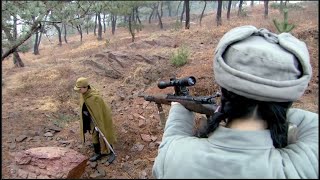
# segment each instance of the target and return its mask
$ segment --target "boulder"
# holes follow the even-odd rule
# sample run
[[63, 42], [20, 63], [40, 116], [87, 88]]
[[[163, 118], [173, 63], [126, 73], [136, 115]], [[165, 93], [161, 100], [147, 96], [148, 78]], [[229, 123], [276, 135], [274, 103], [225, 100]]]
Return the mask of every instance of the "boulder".
[[86, 167], [87, 157], [74, 150], [68, 148], [58, 147], [39, 147], [13, 153], [10, 154], [14, 157], [14, 162], [13, 167], [18, 172], [18, 178], [31, 179], [46, 177], [52, 179], [59, 179], [64, 178], [71, 179], [80, 178], [84, 172]]

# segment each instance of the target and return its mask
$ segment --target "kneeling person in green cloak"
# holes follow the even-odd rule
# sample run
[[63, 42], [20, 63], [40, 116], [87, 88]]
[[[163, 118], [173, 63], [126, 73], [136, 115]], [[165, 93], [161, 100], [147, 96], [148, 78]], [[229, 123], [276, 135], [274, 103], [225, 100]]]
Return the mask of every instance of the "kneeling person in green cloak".
[[111, 110], [110, 107], [106, 105], [102, 97], [99, 93], [93, 86], [89, 85], [88, 79], [83, 77], [77, 78], [76, 85], [73, 89], [79, 93], [80, 93], [80, 112], [81, 110], [80, 133], [83, 144], [85, 141], [85, 134], [88, 130], [92, 135], [93, 145], [95, 154], [88, 161], [96, 161], [100, 159], [104, 155], [110, 155], [108, 162], [111, 163], [115, 159], [115, 155], [106, 144], [100, 135], [99, 139], [99, 132], [95, 128], [95, 124], [99, 128], [111, 146], [116, 142], [116, 138], [114, 133]]

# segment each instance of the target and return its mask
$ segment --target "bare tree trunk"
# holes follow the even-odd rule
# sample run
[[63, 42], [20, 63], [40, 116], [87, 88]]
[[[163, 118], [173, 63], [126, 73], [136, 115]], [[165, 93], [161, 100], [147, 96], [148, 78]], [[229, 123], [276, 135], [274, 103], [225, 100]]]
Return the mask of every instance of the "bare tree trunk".
[[184, 15], [186, 5], [184, 1], [183, 8], [183, 10], [180, 17], [180, 22], [182, 22], [183, 18], [183, 13]]
[[24, 63], [22, 61], [17, 51], [14, 51], [13, 54], [13, 62], [15, 67], [24, 67]]
[[205, 4], [200, 17], [200, 27], [201, 25], [201, 24], [204, 13], [207, 3], [208, 2], [204, 1], [205, 3]]
[[230, 18], [230, 13], [232, 1], [230, 0], [229, 0], [228, 5], [227, 16], [227, 20], [231, 19]]
[[[38, 43], [39, 31], [38, 31], [36, 32], [35, 33], [35, 37], [34, 44], [33, 53], [34, 55], [38, 55], [39, 53], [38, 47]], [[32, 16], [32, 19], [34, 23], [35, 21], [35, 16]], [[14, 39], [16, 35], [15, 36], [16, 30], [15, 28], [14, 33]], [[17, 24], [15, 23], [14, 23], [15, 25]]]
[[89, 33], [89, 21], [90, 17], [91, 16], [87, 15], [87, 23], [86, 28], [87, 36]]
[[[13, 61], [15, 66], [18, 67], [24, 67], [24, 64], [21, 59], [16, 49], [13, 53]], [[13, 26], [14, 24], [13, 28], [14, 32], [13, 30], [13, 39], [16, 40], [17, 40], [18, 35], [17, 30], [17, 18], [14, 14], [13, 19], [14, 17], [13, 22]]]
[[222, 1], [218, 1], [217, 13], [216, 18], [217, 26], [223, 25], [222, 24], [221, 16], [222, 12]]
[[[13, 62], [16, 68], [17, 67], [24, 67], [24, 64], [21, 59], [17, 51], [17, 47], [14, 49], [12, 49], [11, 53], [13, 53]], [[5, 28], [3, 29], [11, 45], [13, 43], [15, 39], [13, 38], [18, 35], [15, 35], [15, 33], [13, 33], [13, 37], [10, 33], [10, 29]], [[7, 53], [8, 51], [2, 55], [2, 59], [3, 61], [5, 57], [8, 56], [9, 54]], [[23, 43], [22, 41], [21, 45]], [[7, 54], [8, 54], [7, 56], [6, 54]]]
[[97, 22], [98, 14], [96, 12], [95, 21], [94, 32], [94, 36], [96, 36], [96, 32]]
[[139, 11], [137, 6], [136, 8], [136, 19], [138, 20], [139, 24], [139, 28], [140, 32], [142, 29], [142, 25], [141, 21], [139, 17]]
[[268, 18], [268, 5], [269, 1], [268, 0], [264, 0], [264, 6], [265, 10], [264, 13], [264, 17], [265, 19]]
[[[39, 24], [39, 21], [35, 21], [37, 22], [34, 22], [28, 33], [22, 37], [21, 36], [18, 40], [14, 41], [13, 38], [10, 33], [10, 29], [6, 29], [8, 28], [2, 24], [2, 29], [5, 33], [7, 30], [6, 36], [8, 37], [10, 44], [10, 46], [7, 51], [2, 54], [1, 59], [2, 61], [8, 56], [15, 51], [16, 51], [17, 48], [32, 36], [33, 33], [37, 31], [41, 28], [41, 24]], [[37, 19], [42, 19], [44, 16], [44, 15], [40, 17]]]
[[163, 15], [163, 8], [162, 10], [163, 4], [162, 0], [160, 3], [160, 15], [161, 19]]
[[82, 38], [83, 38], [82, 32], [81, 25], [77, 25], [76, 27], [79, 33], [80, 37], [80, 41], [82, 42]]
[[158, 4], [156, 8], [156, 12], [159, 20], [160, 29], [163, 29], [163, 25], [160, 14], [159, 13], [158, 9], [159, 3]]
[[45, 24], [44, 24], [41, 26], [39, 39], [38, 43], [37, 47], [38, 45], [38, 50], [41, 42], [42, 34], [45, 33], [45, 29], [43, 28], [45, 28]]
[[135, 34], [133, 29], [132, 28], [132, 13], [129, 17], [129, 30], [132, 37], [132, 42], [134, 42], [135, 38]]
[[172, 14], [171, 10], [172, 12], [171, 7], [171, 1], [167, 1], [167, 5], [168, 9], [169, 17], [173, 16], [170, 14]]
[[65, 23], [63, 23], [64, 29], [64, 39], [65, 43], [69, 43], [67, 41], [67, 28]]
[[63, 45], [62, 44], [61, 31], [59, 26], [54, 23], [52, 25], [56, 28], [58, 32], [59, 46]]
[[[38, 53], [39, 55], [39, 47], [41, 42], [42, 34], [45, 33], [46, 33], [45, 30], [45, 22], [44, 22], [42, 26], [41, 24], [41, 29], [39, 30], [40, 32], [39, 39], [37, 43], [37, 47]], [[49, 15], [46, 15], [44, 19], [45, 19], [45, 21], [47, 20], [47, 16]]]
[[103, 20], [104, 32], [105, 34], [106, 30], [105, 17], [105, 13], [103, 13]]
[[100, 13], [99, 11], [98, 16], [98, 40], [102, 40], [102, 27]]
[[240, 0], [239, 5], [238, 14], [237, 14], [239, 17], [242, 12], [242, 6], [243, 0]]
[[35, 35], [34, 48], [34, 53], [33, 51], [34, 55], [39, 55], [38, 44], [38, 36], [39, 32], [36, 32]]
[[153, 14], [155, 10], [153, 6], [152, 11], [149, 17], [149, 21], [148, 21], [150, 25], [151, 23], [151, 19]]
[[186, 14], [186, 16], [185, 29], [189, 29], [190, 27], [190, 16], [189, 12], [190, 14], [189, 0], [185, 0]]
[[182, 1], [180, 1], [177, 8], [176, 12], [176, 16], [178, 16], [179, 7], [180, 7]]
[[116, 34], [115, 33], [115, 30], [116, 26], [117, 16], [112, 14], [111, 13], [111, 17], [112, 29], [112, 35]]
[[16, 67], [24, 67], [24, 62], [23, 64], [22, 60], [19, 55], [17, 51], [14, 51], [13, 54], [13, 60]]

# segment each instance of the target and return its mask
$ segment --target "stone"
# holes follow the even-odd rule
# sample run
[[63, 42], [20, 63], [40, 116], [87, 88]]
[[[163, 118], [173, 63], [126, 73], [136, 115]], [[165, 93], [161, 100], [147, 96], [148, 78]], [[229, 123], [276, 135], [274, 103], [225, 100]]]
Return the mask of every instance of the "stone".
[[[136, 118], [140, 118], [145, 120], [145, 118], [139, 114], [137, 113], [133, 113], [133, 116]], [[139, 105], [138, 108], [140, 108]]]
[[53, 133], [49, 132], [47, 132], [43, 135], [46, 137], [52, 137], [53, 135]]
[[148, 146], [151, 150], [152, 149], [156, 148], [156, 144], [154, 142], [150, 142]]
[[97, 162], [90, 162], [90, 167], [94, 169], [95, 168], [97, 167]]
[[18, 177], [24, 178], [22, 179], [27, 179], [28, 177], [28, 172], [24, 170], [20, 169], [18, 169], [18, 173], [17, 171]]
[[145, 170], [141, 170], [143, 171], [139, 172], [139, 179], [147, 179], [147, 172]]
[[139, 119], [138, 127], [139, 126], [141, 128], [145, 126], [145, 120]]
[[133, 120], [133, 115], [129, 114], [131, 115], [128, 115], [128, 119], [131, 120]]
[[99, 178], [103, 177], [102, 176], [97, 170], [92, 174], [91, 173], [90, 178], [94, 179]]
[[32, 140], [32, 142], [35, 142], [40, 141], [41, 137], [40, 139], [40, 136], [34, 136]]
[[151, 138], [151, 136], [147, 134], [140, 134], [141, 137], [143, 141], [149, 142], [152, 141]]
[[158, 140], [157, 139], [157, 136], [151, 136], [151, 140], [154, 141]]
[[142, 151], [144, 147], [144, 145], [137, 143], [138, 144], [134, 144], [132, 148], [130, 150], [131, 152], [138, 151]]
[[17, 137], [16, 137], [15, 141], [17, 142], [21, 142], [27, 138], [27, 136], [25, 135], [21, 135]]
[[133, 163], [135, 165], [139, 164], [140, 163], [144, 161], [140, 159], [136, 159]]
[[10, 143], [9, 145], [9, 149], [12, 150], [14, 150], [16, 148], [16, 144], [14, 143]]
[[126, 162], [122, 163], [121, 162], [121, 167], [124, 171], [128, 172], [132, 167], [133, 166]]
[[38, 147], [22, 151], [11, 153], [11, 156], [13, 156], [14, 160], [13, 164], [16, 169], [18, 169], [17, 175], [24, 179], [35, 179], [35, 177], [38, 179], [46, 179], [50, 178], [57, 179], [61, 178], [76, 179], [81, 177], [85, 170], [86, 164], [88, 158], [76, 151], [71, 149], [59, 147]]
[[106, 172], [105, 171], [102, 167], [98, 167], [97, 170], [101, 175], [102, 177], [106, 176]]

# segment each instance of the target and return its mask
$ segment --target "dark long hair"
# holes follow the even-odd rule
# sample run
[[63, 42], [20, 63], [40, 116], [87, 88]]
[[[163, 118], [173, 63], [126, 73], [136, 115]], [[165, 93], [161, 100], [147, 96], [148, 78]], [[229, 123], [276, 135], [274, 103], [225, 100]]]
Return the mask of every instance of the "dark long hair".
[[223, 88], [221, 88], [222, 93], [221, 100], [221, 110], [210, 117], [208, 119], [206, 134], [201, 137], [206, 137], [210, 133], [214, 131], [219, 125], [221, 121], [227, 121], [229, 124], [233, 119], [240, 118], [246, 118], [252, 116], [256, 107], [257, 109], [256, 118], [262, 119], [267, 122], [268, 128], [270, 131], [273, 142], [274, 147], [279, 148], [285, 147], [288, 143], [287, 141], [288, 127], [288, 123], [286, 117], [287, 111], [291, 106], [293, 102], [268, 102], [249, 99], [245, 97], [238, 95]]

